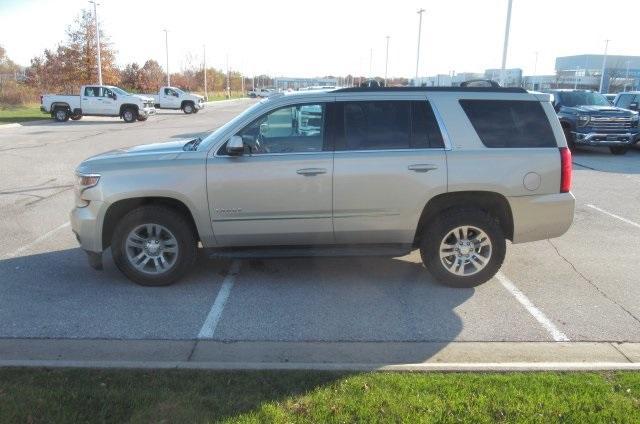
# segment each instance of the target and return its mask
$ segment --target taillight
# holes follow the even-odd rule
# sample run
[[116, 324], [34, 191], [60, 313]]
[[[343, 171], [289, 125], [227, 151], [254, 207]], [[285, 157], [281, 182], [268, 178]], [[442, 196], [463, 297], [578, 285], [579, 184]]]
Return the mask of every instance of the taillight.
[[571, 151], [566, 147], [562, 147], [558, 150], [560, 150], [561, 163], [561, 172], [560, 193], [567, 193], [571, 190], [572, 176], [572, 160]]

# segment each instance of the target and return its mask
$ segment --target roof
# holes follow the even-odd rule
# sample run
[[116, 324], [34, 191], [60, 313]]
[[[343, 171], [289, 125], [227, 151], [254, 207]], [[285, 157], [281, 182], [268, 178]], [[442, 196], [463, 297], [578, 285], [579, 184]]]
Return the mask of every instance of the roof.
[[333, 90], [332, 93], [357, 93], [361, 92], [365, 93], [370, 92], [482, 92], [513, 93], [528, 93], [525, 89], [518, 87], [447, 87], [353, 87], [349, 88], [344, 88]]

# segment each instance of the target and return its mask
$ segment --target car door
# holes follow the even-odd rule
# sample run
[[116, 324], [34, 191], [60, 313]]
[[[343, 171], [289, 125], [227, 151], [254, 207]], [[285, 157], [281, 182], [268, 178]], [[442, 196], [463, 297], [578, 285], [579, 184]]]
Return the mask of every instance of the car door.
[[162, 91], [161, 98], [161, 107], [166, 108], [179, 108], [179, 99], [176, 92], [170, 88], [165, 87]]
[[118, 115], [119, 110], [118, 106], [118, 102], [116, 99], [116, 94], [110, 89], [106, 87], [103, 87], [102, 93], [101, 110], [101, 114], [106, 115]]
[[101, 114], [102, 106], [102, 87], [96, 86], [86, 86], [82, 94], [81, 101], [81, 106], [83, 114], [96, 115]]
[[422, 210], [430, 198], [446, 191], [447, 173], [444, 141], [433, 110], [424, 97], [411, 100], [366, 100], [348, 99], [336, 101], [336, 125], [334, 171], [334, 232], [336, 243], [345, 244], [366, 243], [412, 244]]
[[[209, 156], [207, 166], [207, 186], [211, 218], [216, 241], [221, 245], [231, 246], [284, 245], [309, 245], [333, 243], [332, 208], [332, 186], [333, 154], [326, 141], [326, 103], [315, 103], [280, 107], [267, 113], [244, 127], [236, 135], [242, 137], [245, 147], [245, 155], [231, 156], [226, 153], [226, 144]], [[313, 112], [313, 120], [308, 119], [309, 111]], [[304, 126], [300, 126], [300, 119], [304, 119]]]

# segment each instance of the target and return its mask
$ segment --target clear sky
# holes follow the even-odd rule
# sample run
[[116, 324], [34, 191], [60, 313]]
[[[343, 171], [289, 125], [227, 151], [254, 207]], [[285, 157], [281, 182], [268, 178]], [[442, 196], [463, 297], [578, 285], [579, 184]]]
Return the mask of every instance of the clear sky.
[[[375, 75], [384, 75], [386, 35], [390, 35], [389, 60], [389, 75], [412, 77], [415, 72], [418, 21], [417, 8], [424, 8], [420, 75], [466, 71], [477, 72], [500, 67], [507, 4], [507, 0], [404, 0], [380, 2], [369, 0], [316, 1], [284, 0], [262, 1], [166, 0], [99, 0], [98, 14], [103, 28], [118, 52], [118, 65], [154, 58], [164, 66], [165, 60], [163, 27], [169, 29], [170, 68], [179, 71], [190, 54], [192, 62], [201, 63], [203, 45], [206, 45], [208, 65], [224, 68], [227, 54], [231, 68], [249, 75], [257, 73], [285, 76], [312, 76], [356, 74], [369, 74], [370, 51], [373, 50], [372, 70]], [[611, 39], [609, 50], [611, 54], [640, 55], [640, 42], [637, 23], [640, 19], [640, 0], [514, 0], [507, 67], [521, 67], [527, 75], [534, 71], [535, 51], [539, 52], [537, 74], [553, 73], [555, 56], [603, 52], [605, 39]], [[0, 0], [0, 42], [13, 60], [23, 65], [46, 48], [54, 48], [65, 36], [66, 28], [83, 7], [93, 7], [85, 0]]]

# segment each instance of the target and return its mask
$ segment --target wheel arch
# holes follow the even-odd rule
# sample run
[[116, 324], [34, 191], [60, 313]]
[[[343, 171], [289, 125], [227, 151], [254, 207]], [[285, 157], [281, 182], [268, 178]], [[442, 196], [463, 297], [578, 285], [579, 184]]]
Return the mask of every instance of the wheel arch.
[[461, 191], [459, 192], [449, 192], [438, 195], [429, 200], [423, 209], [419, 220], [414, 239], [414, 246], [419, 246], [421, 237], [426, 226], [436, 218], [440, 214], [448, 209], [459, 208], [476, 208], [484, 211], [493, 217], [497, 219], [506, 238], [513, 241], [514, 227], [512, 211], [508, 201], [505, 196], [499, 193], [487, 191]]
[[181, 109], [183, 109], [184, 108], [186, 104], [191, 104], [194, 108], [195, 106], [195, 102], [192, 100], [183, 100], [181, 103]]
[[127, 104], [123, 104], [120, 106], [120, 110], [119, 112], [120, 116], [122, 116], [124, 112], [124, 110], [128, 108], [133, 108], [137, 114], [139, 110], [139, 106], [135, 104], [125, 103]]
[[110, 205], [104, 215], [102, 229], [102, 248], [103, 250], [110, 246], [112, 237], [117, 223], [128, 213], [140, 207], [154, 205], [174, 210], [182, 215], [187, 219], [195, 237], [199, 242], [200, 238], [193, 214], [186, 204], [181, 201], [174, 198], [164, 197], [138, 197], [119, 200]]

